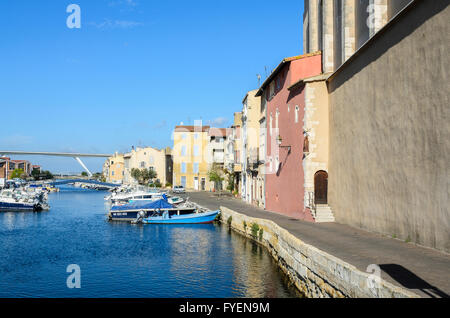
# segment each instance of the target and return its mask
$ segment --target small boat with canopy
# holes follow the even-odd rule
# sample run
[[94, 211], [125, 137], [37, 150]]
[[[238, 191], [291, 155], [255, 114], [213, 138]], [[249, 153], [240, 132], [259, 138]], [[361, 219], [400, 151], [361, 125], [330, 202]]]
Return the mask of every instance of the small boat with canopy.
[[154, 224], [195, 224], [212, 223], [220, 211], [206, 211], [202, 208], [192, 204], [178, 205], [174, 205], [169, 203], [167, 198], [164, 194], [161, 199], [150, 202], [146, 201], [137, 201], [122, 205], [116, 205], [111, 208], [109, 214], [109, 220], [129, 221], [133, 223]]

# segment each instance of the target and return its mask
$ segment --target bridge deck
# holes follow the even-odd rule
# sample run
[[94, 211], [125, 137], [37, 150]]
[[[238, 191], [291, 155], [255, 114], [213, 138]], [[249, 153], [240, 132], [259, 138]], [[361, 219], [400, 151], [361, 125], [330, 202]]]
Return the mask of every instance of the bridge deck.
[[96, 180], [82, 179], [58, 179], [51, 182], [49, 183], [53, 186], [66, 184], [73, 183], [77, 182], [84, 183], [99, 185], [109, 187], [116, 187], [120, 186], [118, 184], [101, 182]]

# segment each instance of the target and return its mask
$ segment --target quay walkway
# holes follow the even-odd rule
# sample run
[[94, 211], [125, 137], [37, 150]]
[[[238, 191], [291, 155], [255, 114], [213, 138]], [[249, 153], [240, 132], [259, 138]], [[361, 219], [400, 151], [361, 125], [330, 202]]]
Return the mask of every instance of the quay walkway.
[[209, 209], [217, 209], [222, 206], [251, 217], [271, 220], [304, 242], [355, 266], [364, 273], [370, 264], [376, 264], [381, 267], [381, 278], [394, 284], [408, 289], [421, 297], [442, 298], [450, 298], [450, 255], [442, 252], [408, 243], [400, 240], [337, 223], [313, 223], [294, 219], [249, 205], [238, 199], [228, 196], [221, 196], [208, 192], [190, 192], [186, 194], [193, 201]]

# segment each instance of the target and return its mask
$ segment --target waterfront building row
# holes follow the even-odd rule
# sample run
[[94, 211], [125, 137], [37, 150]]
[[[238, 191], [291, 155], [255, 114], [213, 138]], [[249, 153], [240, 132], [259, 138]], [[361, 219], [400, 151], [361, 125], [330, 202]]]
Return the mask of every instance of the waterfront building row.
[[450, 138], [448, 127], [448, 88], [449, 42], [441, 37], [449, 38], [449, 3], [437, 1], [341, 0], [328, 1], [306, 0], [305, 4], [304, 27], [304, 54], [283, 59], [260, 87], [245, 94], [241, 111], [235, 114], [230, 136], [239, 136], [234, 143], [234, 174], [239, 195], [244, 201], [293, 218], [317, 222], [335, 221], [446, 251], [450, 251], [450, 216], [448, 208], [448, 174], [439, 172], [449, 171]]
[[[449, 6], [445, 2], [420, 0], [405, 1], [375, 0], [306, 0], [304, 18], [304, 54], [283, 59], [259, 87], [244, 94], [240, 111], [233, 113], [233, 124], [227, 128], [204, 127], [199, 120], [192, 126], [179, 125], [174, 128], [174, 145], [171, 155], [173, 162], [173, 185], [184, 185], [188, 189], [210, 191], [228, 189], [248, 203], [294, 218], [315, 222], [338, 222], [450, 252], [448, 194], [450, 139], [448, 127], [448, 89], [449, 41], [441, 38], [449, 35]], [[221, 171], [222, 182], [211, 182], [210, 171]]]
[[30, 162], [26, 160], [13, 160], [9, 157], [0, 157], [0, 179], [5, 180], [11, 179], [12, 173], [13, 175], [14, 170], [19, 169], [23, 171], [25, 177], [30, 177], [33, 171], [36, 170], [40, 171], [40, 165], [34, 165]]

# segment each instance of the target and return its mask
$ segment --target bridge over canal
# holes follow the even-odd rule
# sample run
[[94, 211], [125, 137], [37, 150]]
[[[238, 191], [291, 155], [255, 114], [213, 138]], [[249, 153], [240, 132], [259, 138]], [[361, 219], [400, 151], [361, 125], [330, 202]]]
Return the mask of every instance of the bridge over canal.
[[38, 152], [16, 151], [4, 151], [0, 150], [0, 156], [9, 155], [29, 155], [46, 156], [69, 157], [71, 157], [75, 159], [86, 171], [91, 178], [92, 174], [86, 166], [81, 160], [80, 158], [82, 157], [101, 158], [108, 158], [112, 156], [111, 154], [97, 154], [75, 153], [69, 153], [47, 152]]
[[118, 184], [102, 182], [97, 180], [83, 179], [56, 179], [47, 183], [53, 186], [68, 184], [74, 183], [76, 182], [90, 184], [98, 185], [113, 188], [120, 186]]

